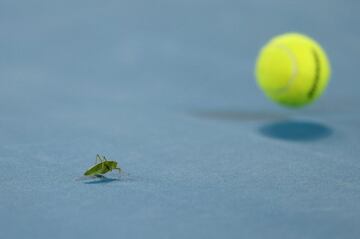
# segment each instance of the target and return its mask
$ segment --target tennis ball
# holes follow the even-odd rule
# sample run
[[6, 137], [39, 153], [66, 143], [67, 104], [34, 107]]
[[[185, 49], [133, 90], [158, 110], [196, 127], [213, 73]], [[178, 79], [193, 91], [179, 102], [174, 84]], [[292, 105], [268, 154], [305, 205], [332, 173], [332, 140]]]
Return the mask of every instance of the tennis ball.
[[268, 98], [282, 105], [295, 108], [304, 106], [314, 101], [323, 93], [327, 86], [331, 71], [329, 62], [325, 52], [322, 48], [316, 41], [305, 35], [297, 33], [289, 33], [277, 36], [270, 40], [262, 49], [259, 54], [256, 65], [256, 76], [258, 84]]

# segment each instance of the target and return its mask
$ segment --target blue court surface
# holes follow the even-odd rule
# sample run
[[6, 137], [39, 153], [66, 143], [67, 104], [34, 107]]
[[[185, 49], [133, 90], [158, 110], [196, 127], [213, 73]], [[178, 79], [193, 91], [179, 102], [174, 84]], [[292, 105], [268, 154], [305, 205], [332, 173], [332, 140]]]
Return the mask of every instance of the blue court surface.
[[[8, 239], [23, 238], [149, 238], [153, 239], [170, 238], [287, 238], [360, 238], [360, 79], [359, 75], [360, 39], [360, 2], [353, 0], [288, 1], [284, 0], [254, 1], [169, 0], [153, 1], [139, 0], [107, 1], [30, 1], [0, 0], [0, 238]], [[333, 73], [328, 89], [318, 101], [303, 109], [289, 110], [270, 102], [258, 88], [254, 78], [254, 65], [259, 50], [271, 37], [290, 31], [306, 33], [319, 41], [326, 50], [331, 61]], [[125, 173], [120, 178], [115, 171], [103, 179], [84, 180], [80, 178], [86, 169], [94, 164], [97, 153], [118, 161]]]

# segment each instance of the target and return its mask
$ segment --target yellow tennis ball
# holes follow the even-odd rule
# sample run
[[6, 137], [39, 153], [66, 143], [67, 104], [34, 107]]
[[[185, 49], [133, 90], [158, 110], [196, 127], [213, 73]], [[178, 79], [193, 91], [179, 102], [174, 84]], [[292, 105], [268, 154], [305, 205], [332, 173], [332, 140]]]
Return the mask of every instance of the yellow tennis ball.
[[261, 50], [258, 57], [256, 67], [256, 76], [258, 85], [269, 98], [282, 105], [290, 107], [302, 107], [314, 101], [323, 93], [327, 86], [330, 75], [330, 64], [325, 52], [317, 42], [309, 37], [298, 33], [289, 33], [277, 36], [270, 40]]

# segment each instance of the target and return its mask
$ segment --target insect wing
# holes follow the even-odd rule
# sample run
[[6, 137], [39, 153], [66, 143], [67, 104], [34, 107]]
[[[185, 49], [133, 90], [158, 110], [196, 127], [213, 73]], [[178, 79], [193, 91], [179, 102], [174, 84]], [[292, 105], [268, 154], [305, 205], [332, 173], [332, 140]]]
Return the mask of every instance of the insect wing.
[[101, 163], [97, 164], [89, 168], [84, 174], [85, 176], [89, 176], [98, 174], [102, 174], [102, 170], [104, 166], [102, 165], [105, 163]]

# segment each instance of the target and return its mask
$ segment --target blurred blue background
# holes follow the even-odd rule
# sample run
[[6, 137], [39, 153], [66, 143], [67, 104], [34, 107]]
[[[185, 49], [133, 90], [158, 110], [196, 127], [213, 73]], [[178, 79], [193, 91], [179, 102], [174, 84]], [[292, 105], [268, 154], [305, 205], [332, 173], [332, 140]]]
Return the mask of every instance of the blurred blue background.
[[[360, 167], [359, 158], [360, 126], [358, 60], [360, 54], [359, 1], [349, 0], [288, 1], [282, 0], [256, 1], [148, 1], [142, 0], [126, 1], [18, 1], [0, 0], [0, 230], [3, 238], [97, 238], [101, 237], [144, 238], [357, 238], [360, 232]], [[284, 109], [267, 100], [256, 86], [253, 70], [258, 51], [272, 36], [291, 31], [306, 33], [319, 41], [326, 50], [332, 63], [333, 75], [327, 91], [315, 104], [297, 111]], [[75, 180], [95, 161], [96, 152], [115, 159], [130, 176], [126, 179], [89, 183]]]

